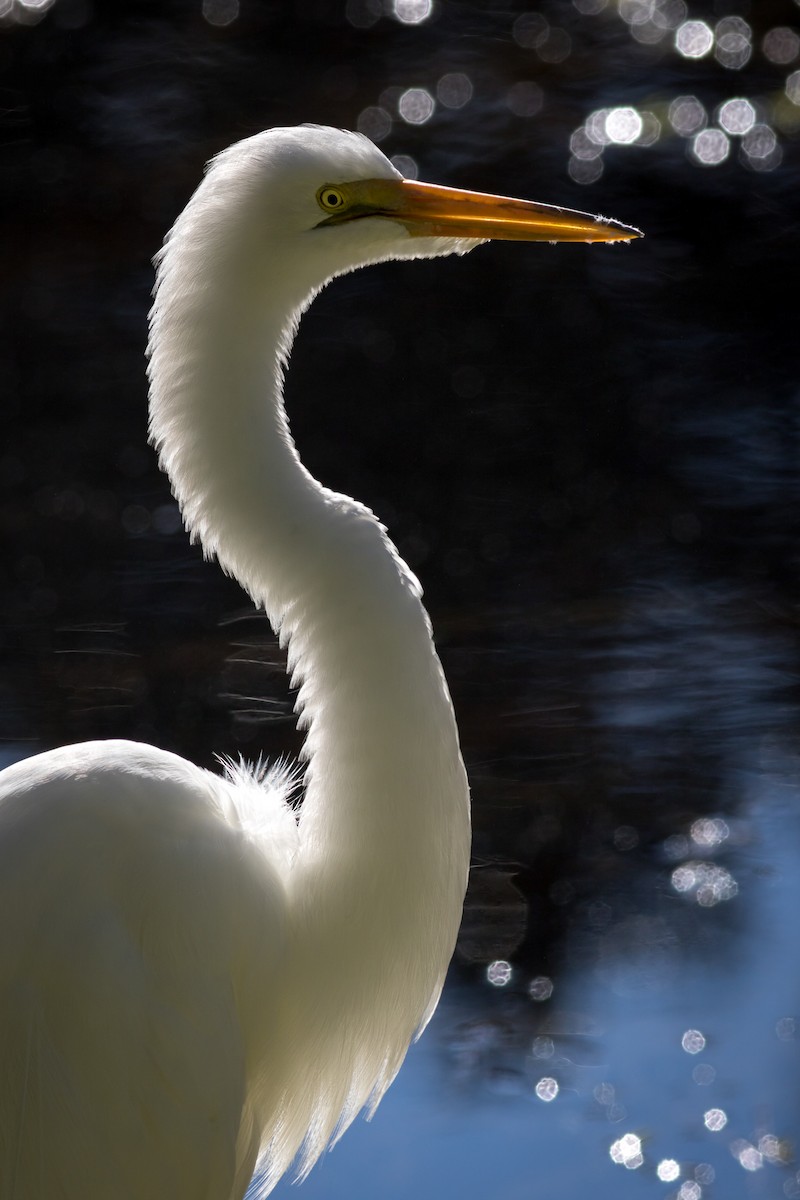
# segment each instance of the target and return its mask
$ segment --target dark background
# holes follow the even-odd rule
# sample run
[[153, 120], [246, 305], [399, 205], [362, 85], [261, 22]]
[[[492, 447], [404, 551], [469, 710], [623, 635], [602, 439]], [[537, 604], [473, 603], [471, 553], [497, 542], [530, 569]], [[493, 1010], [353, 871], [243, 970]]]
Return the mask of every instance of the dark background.
[[[646, 240], [617, 247], [490, 245], [461, 260], [386, 265], [335, 282], [303, 321], [286, 389], [293, 431], [308, 467], [330, 487], [358, 496], [379, 514], [423, 583], [459, 719], [475, 804], [475, 866], [462, 943], [438, 1040], [443, 1076], [479, 1098], [497, 1077], [525, 1104], [538, 1077], [531, 1037], [546, 1019], [559, 1028], [552, 1077], [570, 1073], [576, 1000], [555, 1018], [529, 997], [531, 979], [572, 980], [582, 1006], [604, 1014], [605, 1037], [617, 1027], [605, 1001], [658, 945], [675, 970], [647, 975], [641, 1038], [673, 1038], [658, 1016], [689, 961], [714, 965], [706, 1021], [741, 987], [763, 887], [791, 882], [797, 861], [797, 455], [799, 435], [797, 357], [800, 10], [791, 0], [638, 0], [484, 4], [437, 1], [425, 20], [383, 0], [199, 1], [28, 4], [0, 3], [0, 201], [3, 215], [0, 488], [2, 529], [0, 747], [6, 760], [72, 740], [111, 736], [143, 738], [212, 767], [215, 754], [274, 755], [298, 750], [282, 660], [265, 622], [187, 539], [146, 438], [145, 339], [152, 256], [216, 150], [259, 129], [308, 120], [381, 134], [380, 147], [421, 178], [597, 211], [644, 229]], [[758, 1195], [800, 1195], [790, 1143], [799, 1111], [776, 1102], [794, 1076], [785, 1061], [765, 1086], [783, 1151], [753, 1172], [732, 1151], [725, 1196], [770, 1177]], [[703, 166], [674, 113], [680, 96], [700, 102], [707, 128], [720, 128], [719, 106], [734, 97], [750, 100], [757, 130], [730, 138], [725, 161]], [[727, 1068], [742, 1097], [753, 1092], [752, 1069], [742, 1059], [773, 981], [736, 1009]], [[639, 143], [594, 145], [577, 132], [600, 110], [627, 107], [646, 115]], [[797, 1009], [797, 935], [788, 891], [776, 908], [773, 966]], [[685, 20], [704, 21], [717, 40], [703, 58], [685, 58], [675, 44]], [[421, 125], [402, 118], [407, 89], [425, 89], [435, 106]], [[620, 1166], [587, 1167], [595, 1195], [617, 1184]], [[739, 1134], [757, 1148], [761, 1126], [743, 1112]], [[509, 961], [510, 982], [493, 987], [486, 966]], [[689, 862], [696, 882], [681, 892], [671, 872]], [[576, 1196], [584, 1183], [554, 1173], [551, 1185]], [[678, 1181], [713, 1188], [686, 1168]], [[766, 829], [787, 858], [779, 869]], [[481, 1054], [463, 1031], [481, 1031]]]

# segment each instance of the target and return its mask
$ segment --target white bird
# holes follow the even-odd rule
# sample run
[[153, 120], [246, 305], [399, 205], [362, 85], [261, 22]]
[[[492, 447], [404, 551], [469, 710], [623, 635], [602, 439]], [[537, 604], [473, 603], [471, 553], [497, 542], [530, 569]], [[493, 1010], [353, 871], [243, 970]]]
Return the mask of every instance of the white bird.
[[259, 1171], [258, 1194], [265, 1195], [295, 1159], [301, 1177], [363, 1107], [374, 1110], [437, 1004], [459, 925], [469, 861], [469, 797], [453, 710], [417, 582], [368, 508], [319, 484], [302, 465], [290, 435], [282, 400], [282, 376], [298, 320], [315, 294], [334, 276], [373, 262], [465, 252], [486, 239], [615, 241], [638, 236], [637, 231], [583, 214], [407, 181], [365, 137], [325, 127], [268, 130], [220, 153], [158, 254], [150, 343], [150, 431], [190, 531], [266, 612], [287, 651], [306, 737], [303, 809], [289, 805], [287, 772], [231, 767], [222, 778], [156, 747], [112, 740], [63, 747], [15, 764], [0, 774], [0, 1199], [12, 1200], [239, 1200]]

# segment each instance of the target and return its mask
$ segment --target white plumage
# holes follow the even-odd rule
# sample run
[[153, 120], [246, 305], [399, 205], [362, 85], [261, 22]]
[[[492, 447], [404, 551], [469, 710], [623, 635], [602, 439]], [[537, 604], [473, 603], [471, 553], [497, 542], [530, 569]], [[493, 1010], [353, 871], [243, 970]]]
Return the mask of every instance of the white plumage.
[[619, 241], [635, 231], [542, 207], [410, 183], [363, 137], [316, 126], [260, 133], [218, 155], [160, 252], [150, 340], [151, 434], [191, 532], [266, 612], [286, 647], [306, 733], [304, 800], [299, 820], [287, 801], [287, 775], [231, 770], [219, 778], [157, 748], [125, 742], [99, 742], [61, 748], [17, 764], [0, 774], [0, 1198], [21, 1200], [238, 1200], [259, 1164], [265, 1194], [297, 1156], [301, 1176], [363, 1106], [376, 1106], [437, 1003], [459, 925], [469, 858], [469, 800], [452, 706], [416, 581], [368, 509], [321, 486], [302, 466], [289, 433], [282, 402], [281, 376], [300, 314], [330, 277], [374, 261], [466, 251], [487, 236]]

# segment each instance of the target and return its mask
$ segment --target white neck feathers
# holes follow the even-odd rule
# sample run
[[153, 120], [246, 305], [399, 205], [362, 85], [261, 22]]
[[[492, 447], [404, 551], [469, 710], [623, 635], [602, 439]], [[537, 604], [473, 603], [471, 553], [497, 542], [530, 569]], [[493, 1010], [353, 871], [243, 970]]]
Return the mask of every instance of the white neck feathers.
[[[304, 469], [290, 436], [282, 403], [282, 374], [299, 316], [326, 278], [311, 278], [283, 246], [268, 247], [261, 262], [248, 259], [218, 227], [222, 210], [193, 202], [179, 219], [159, 259], [157, 291], [151, 319], [151, 434], [193, 537], [264, 607], [287, 650], [306, 734], [307, 775], [300, 825], [301, 853], [287, 881], [293, 934], [307, 955], [298, 969], [319, 980], [302, 1017], [311, 1045], [307, 1067], [310, 1094], [302, 1107], [272, 1129], [266, 1182], [279, 1176], [305, 1137], [303, 1171], [309, 1168], [333, 1133], [343, 1128], [370, 1097], [376, 1103], [399, 1067], [409, 1041], [435, 1006], [457, 934], [469, 855], [468, 793], [450, 697], [433, 644], [418, 585], [372, 514], [359, 503], [325, 489]], [[323, 1076], [325, 1061], [349, 1055], [354, 1063], [352, 1079], [333, 1093], [312, 1096], [313, 1080]], [[310, 1040], [317, 991], [325, 995], [325, 1020]], [[398, 1019], [397, 996], [406, 1007]]]

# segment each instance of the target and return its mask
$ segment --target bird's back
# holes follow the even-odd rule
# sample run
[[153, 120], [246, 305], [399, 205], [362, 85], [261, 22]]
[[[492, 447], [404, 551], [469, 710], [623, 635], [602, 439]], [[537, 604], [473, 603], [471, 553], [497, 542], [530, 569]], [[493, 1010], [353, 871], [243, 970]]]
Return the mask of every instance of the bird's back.
[[[20, 763], [0, 775], [0, 1200], [217, 1200], [242, 1196], [252, 1173], [259, 1131], [250, 1130], [248, 1091], [259, 1029], [270, 1027], [265, 1001], [276, 990], [269, 984], [281, 970], [286, 903], [279, 871], [264, 854], [264, 840], [252, 840], [232, 819], [233, 785], [160, 750], [131, 743], [93, 743], [59, 750]], [[261, 998], [258, 1014], [243, 1007], [252, 995]]]

